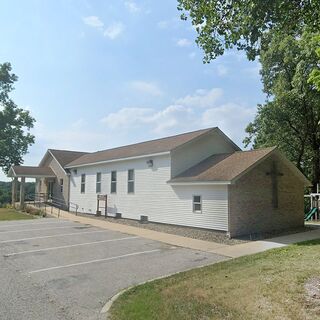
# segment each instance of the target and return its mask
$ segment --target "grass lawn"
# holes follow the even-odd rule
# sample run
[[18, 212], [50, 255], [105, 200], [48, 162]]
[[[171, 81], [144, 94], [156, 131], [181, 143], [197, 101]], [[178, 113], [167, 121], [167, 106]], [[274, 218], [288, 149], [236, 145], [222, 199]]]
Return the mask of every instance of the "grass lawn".
[[112, 320], [129, 320], [139, 319], [143, 320], [164, 319], [181, 320], [192, 319], [247, 320], [251, 319], [260, 320], [291, 320], [320, 319], [320, 294], [310, 294], [306, 293], [305, 284], [308, 280], [317, 277], [314, 282], [320, 293], [320, 238], [319, 239], [261, 253], [228, 261], [202, 268], [182, 273], [136, 287], [123, 294], [113, 305], [110, 311]]
[[0, 208], [0, 221], [14, 220], [33, 219], [34, 217], [18, 211], [13, 209]]

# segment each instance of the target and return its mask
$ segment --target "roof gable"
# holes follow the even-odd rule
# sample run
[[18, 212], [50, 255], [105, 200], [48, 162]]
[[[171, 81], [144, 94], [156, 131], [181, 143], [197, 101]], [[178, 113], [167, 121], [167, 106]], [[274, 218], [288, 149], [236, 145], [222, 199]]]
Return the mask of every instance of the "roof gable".
[[70, 162], [88, 153], [86, 152], [72, 151], [66, 150], [48, 149], [41, 161], [39, 165], [41, 167], [45, 166], [46, 164], [46, 160], [50, 157], [56, 160], [60, 166], [61, 166], [63, 170], [65, 166]]
[[49, 150], [62, 167], [64, 167], [69, 163], [77, 159], [86, 154], [88, 154], [87, 152], [83, 152], [73, 151], [63, 150], [49, 149]]
[[300, 179], [304, 180], [305, 184], [308, 185], [309, 181], [304, 176], [293, 164], [280, 153], [276, 147], [270, 147], [272, 148], [267, 148], [248, 151], [240, 151], [228, 154], [217, 154], [210, 157], [192, 167], [170, 180], [169, 183], [207, 182], [234, 182], [248, 172], [265, 159], [275, 152], [289, 166]]

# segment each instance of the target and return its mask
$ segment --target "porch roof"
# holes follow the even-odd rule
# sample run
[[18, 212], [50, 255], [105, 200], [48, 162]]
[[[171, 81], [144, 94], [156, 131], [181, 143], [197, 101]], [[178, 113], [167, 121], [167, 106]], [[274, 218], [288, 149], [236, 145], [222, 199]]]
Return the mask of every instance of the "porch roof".
[[24, 166], [12, 166], [9, 171], [8, 174], [9, 177], [17, 177], [38, 178], [52, 178], [56, 177], [54, 173], [51, 168], [47, 167]]

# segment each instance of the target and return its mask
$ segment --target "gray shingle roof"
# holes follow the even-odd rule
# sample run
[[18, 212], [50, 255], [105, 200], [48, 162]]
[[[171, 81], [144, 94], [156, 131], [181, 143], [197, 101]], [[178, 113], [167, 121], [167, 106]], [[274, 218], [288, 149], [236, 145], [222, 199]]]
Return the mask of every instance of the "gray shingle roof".
[[267, 148], [249, 151], [239, 151], [228, 154], [219, 154], [211, 156], [180, 174], [173, 178], [168, 182], [189, 182], [212, 181], [232, 181], [247, 170], [256, 163], [261, 160], [277, 148], [275, 147]]
[[205, 129], [186, 133], [168, 137], [144, 142], [134, 144], [111, 149], [96, 152], [92, 153], [86, 154], [75, 160], [69, 163], [66, 167], [75, 167], [81, 165], [96, 163], [111, 160], [133, 157], [170, 151], [200, 136], [211, 131], [216, 130], [220, 130], [217, 128], [208, 128], [210, 129]]
[[32, 178], [33, 177], [55, 177], [55, 175], [51, 168], [47, 167], [43, 167], [25, 166], [12, 166], [12, 167], [9, 172], [9, 176], [23, 176]]
[[57, 160], [60, 164], [63, 167], [67, 165], [69, 163], [73, 161], [86, 154], [87, 154], [87, 152], [83, 152], [73, 151], [63, 150], [49, 149], [49, 150]]

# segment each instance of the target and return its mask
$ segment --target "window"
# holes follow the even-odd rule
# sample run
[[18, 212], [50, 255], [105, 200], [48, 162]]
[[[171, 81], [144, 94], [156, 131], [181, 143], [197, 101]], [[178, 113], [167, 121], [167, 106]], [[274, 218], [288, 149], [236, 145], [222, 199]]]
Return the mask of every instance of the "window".
[[112, 171], [111, 174], [111, 193], [116, 193], [117, 191], [117, 173], [116, 171]]
[[62, 194], [63, 192], [63, 184], [64, 180], [62, 179], [60, 179], [60, 190]]
[[128, 193], [134, 193], [134, 171], [133, 169], [129, 169], [128, 172]]
[[100, 193], [101, 191], [101, 173], [97, 173], [96, 176], [96, 193]]
[[85, 174], [81, 174], [81, 193], [85, 193], [85, 185], [86, 175]]
[[197, 213], [201, 213], [202, 211], [202, 197], [199, 195], [194, 195], [193, 198], [193, 212]]

